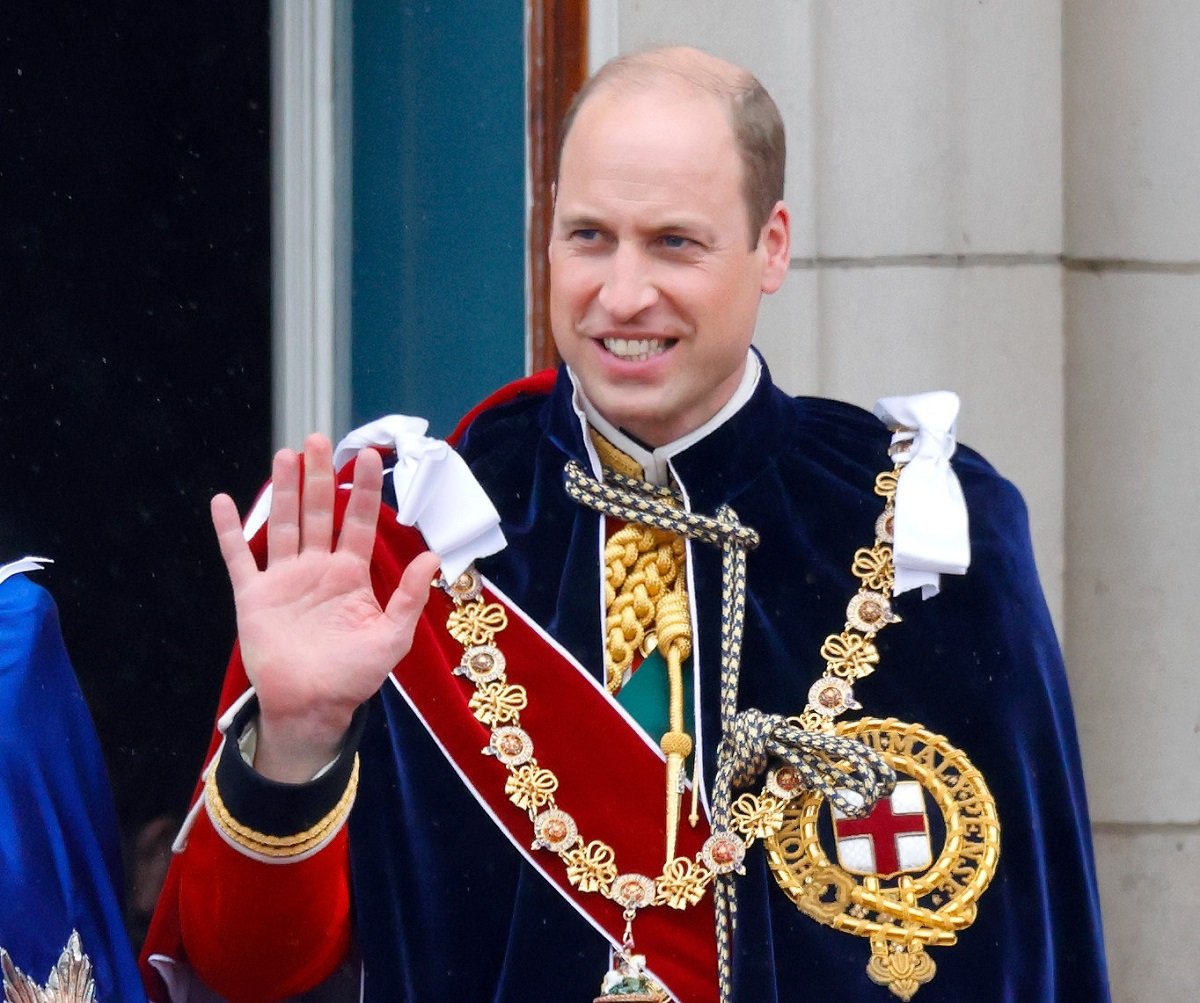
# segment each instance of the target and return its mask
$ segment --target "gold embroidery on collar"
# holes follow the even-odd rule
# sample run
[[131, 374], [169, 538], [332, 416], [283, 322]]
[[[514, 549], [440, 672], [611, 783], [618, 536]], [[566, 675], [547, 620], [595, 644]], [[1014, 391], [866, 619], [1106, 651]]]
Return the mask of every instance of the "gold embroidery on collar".
[[627, 477], [640, 480], [645, 476], [642, 466], [635, 460], [593, 428], [589, 428], [591, 439], [603, 467], [617, 472]]

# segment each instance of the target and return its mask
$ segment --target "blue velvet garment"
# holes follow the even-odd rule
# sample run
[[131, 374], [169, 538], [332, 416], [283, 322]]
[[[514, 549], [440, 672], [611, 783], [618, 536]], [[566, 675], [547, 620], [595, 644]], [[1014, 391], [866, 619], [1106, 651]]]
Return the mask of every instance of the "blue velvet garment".
[[93, 963], [98, 1003], [134, 1003], [146, 1000], [122, 921], [120, 848], [115, 813], [99, 744], [62, 641], [57, 612], [49, 594], [20, 574], [0, 583], [0, 709], [0, 796], [0, 944], [24, 973], [43, 986], [74, 928], [79, 932], [83, 949]]
[[[967, 576], [943, 576], [943, 593], [927, 602], [909, 593], [895, 602], [903, 621], [879, 635], [880, 664], [854, 691], [868, 715], [922, 723], [965, 751], [991, 788], [1003, 828], [998, 874], [979, 902], [978, 918], [953, 947], [930, 949], [938, 973], [914, 998], [925, 1003], [1108, 1000], [1108, 993], [1085, 796], [1071, 706], [1060, 653], [1036, 576], [1022, 499], [979, 455], [961, 447], [954, 461], [971, 512], [972, 564]], [[358, 934], [367, 973], [368, 1000], [587, 1001], [594, 996], [608, 960], [606, 944], [517, 854], [461, 785], [441, 754], [390, 686], [372, 710], [362, 749], [364, 763], [388, 761], [395, 772], [364, 768], [351, 828]], [[727, 502], [762, 538], [748, 558], [748, 600], [739, 707], [798, 714], [823, 666], [818, 650], [827, 634], [839, 632], [858, 582], [849, 571], [854, 551], [872, 542], [882, 500], [873, 493], [874, 476], [888, 465], [889, 432], [865, 411], [823, 399], [790, 399], [772, 386], [765, 372], [750, 402], [721, 427], [672, 461], [694, 510], [710, 514]], [[562, 372], [552, 396], [518, 398], [478, 417], [459, 447], [501, 512], [509, 547], [481, 564], [482, 570], [581, 660], [602, 674], [597, 516], [572, 502], [562, 488], [564, 463], [571, 457], [586, 462], [581, 428], [571, 406], [571, 384]], [[741, 1003], [895, 999], [867, 979], [868, 940], [823, 927], [797, 910], [777, 886], [757, 845], [738, 884], [739, 909], [735, 949], [735, 999]], [[694, 653], [701, 669], [703, 735], [710, 786], [718, 731], [720, 553], [703, 543], [691, 547], [699, 622]]]

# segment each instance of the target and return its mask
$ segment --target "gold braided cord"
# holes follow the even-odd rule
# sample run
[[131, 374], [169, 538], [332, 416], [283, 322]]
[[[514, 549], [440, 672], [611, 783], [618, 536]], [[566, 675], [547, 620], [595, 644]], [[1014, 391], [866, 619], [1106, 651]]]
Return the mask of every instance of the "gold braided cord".
[[606, 680], [609, 691], [615, 693], [623, 685], [636, 653], [647, 644], [647, 639], [657, 629], [658, 643], [662, 643], [659, 607], [662, 599], [676, 591], [685, 617], [687, 608], [684, 584], [685, 547], [682, 539], [673, 532], [631, 523], [610, 536], [604, 551], [606, 610]]
[[283, 859], [299, 856], [312, 850], [333, 836], [348, 816], [356, 795], [359, 779], [359, 758], [356, 752], [349, 780], [337, 805], [313, 826], [299, 833], [282, 836], [275, 836], [259, 832], [237, 821], [228, 810], [220, 793], [216, 778], [217, 770], [211, 769], [205, 782], [205, 797], [211, 818], [216, 826], [229, 840], [257, 855]]
[[[691, 651], [691, 626], [685, 584], [686, 544], [673, 530], [632, 522], [610, 535], [604, 551], [606, 612], [606, 686], [615, 695], [628, 679], [637, 652], [647, 654], [656, 647], [664, 653], [668, 677], [669, 725], [659, 744], [666, 757], [665, 796], [665, 866], [669, 868], [674, 862], [680, 811], [681, 781], [685, 763], [693, 748], [693, 740], [685, 729], [682, 666]], [[591, 435], [605, 469], [633, 479], [642, 476], [642, 467], [597, 433]], [[662, 496], [664, 504], [675, 506], [675, 498], [668, 493]]]
[[[664, 654], [668, 677], [669, 725], [659, 744], [666, 757], [665, 796], [665, 866], [669, 869], [674, 861], [679, 821], [682, 773], [694, 742], [685, 729], [682, 666], [691, 651], [691, 624], [685, 585], [686, 544], [678, 533], [666, 527], [653, 527], [634, 519], [609, 537], [604, 551], [606, 614], [605, 661], [608, 692], [616, 694], [629, 678], [637, 652], [647, 655], [656, 647]], [[590, 435], [606, 473], [642, 483], [643, 467], [593, 429]], [[672, 491], [659, 489], [655, 493], [664, 507], [679, 507]], [[694, 785], [691, 825], [698, 824], [697, 792]]]
[[[666, 757], [666, 813], [665, 866], [670, 867], [675, 856], [683, 769], [694, 743], [685, 729], [682, 666], [691, 651], [691, 625], [685, 586], [686, 544], [678, 533], [663, 527], [652, 527], [635, 520], [610, 536], [604, 551], [606, 607], [606, 686], [615, 695], [629, 678], [637, 652], [647, 655], [656, 647], [664, 654], [668, 674], [669, 730], [661, 736], [660, 746]], [[592, 440], [607, 474], [638, 480], [644, 475], [640, 465], [593, 429]], [[658, 493], [664, 506], [677, 507], [677, 500], [669, 490]], [[694, 788], [693, 793], [692, 825], [699, 823]]]

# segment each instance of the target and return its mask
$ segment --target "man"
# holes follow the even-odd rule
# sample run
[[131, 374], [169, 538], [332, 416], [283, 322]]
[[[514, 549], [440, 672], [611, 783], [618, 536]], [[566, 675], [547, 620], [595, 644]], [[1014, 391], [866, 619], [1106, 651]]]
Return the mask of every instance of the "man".
[[[229, 1000], [274, 1000], [309, 989], [351, 958], [361, 958], [365, 1000], [874, 999], [1105, 999], [1105, 982], [1083, 790], [1064, 674], [1035, 575], [1021, 500], [978, 456], [962, 450], [949, 470], [954, 406], [943, 395], [895, 402], [903, 492], [890, 472], [888, 429], [854, 407], [781, 395], [751, 347], [759, 299], [782, 283], [790, 257], [781, 125], [774, 104], [748, 72], [691, 49], [663, 49], [609, 63], [586, 87], [567, 118], [550, 244], [552, 323], [564, 369], [504, 391], [462, 423], [456, 449], [499, 513], [498, 542], [470, 478], [402, 421], [365, 428], [362, 438], [397, 448], [397, 495], [380, 515], [381, 462], [371, 449], [336, 479], [328, 441], [310, 436], [303, 456], [276, 455], [267, 525], [249, 549], [230, 499], [214, 499], [213, 517], [238, 604], [239, 643], [223, 695], [223, 741], [152, 932], [152, 999], [196, 975]], [[390, 509], [415, 515], [442, 568], [415, 532], [397, 524]]]

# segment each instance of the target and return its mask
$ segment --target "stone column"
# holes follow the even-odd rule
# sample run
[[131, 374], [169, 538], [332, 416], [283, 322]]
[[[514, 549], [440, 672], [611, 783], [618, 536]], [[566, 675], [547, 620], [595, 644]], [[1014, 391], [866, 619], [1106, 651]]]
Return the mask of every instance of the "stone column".
[[1200, 6], [1187, 0], [1064, 0], [1066, 220], [1066, 505], [1067, 575], [1065, 633], [1075, 673], [1072, 678], [1089, 786], [1115, 1001], [1194, 1001], [1200, 980], [1196, 933], [1200, 921], [1200, 673], [1196, 666], [1191, 575], [1200, 548], [1190, 523], [1200, 501], [1200, 474], [1192, 457], [1200, 369]]
[[957, 390], [964, 400], [959, 437], [982, 451], [1021, 489], [1030, 505], [1035, 545], [1048, 600], [1056, 616], [1061, 609], [1063, 428], [1061, 251], [1062, 241], [1060, 14], [1058, 2], [1019, 0], [981, 4], [768, 0], [747, 4], [623, 0], [619, 8], [619, 40], [623, 50], [661, 42], [693, 43], [752, 68], [779, 102], [787, 123], [789, 144], [787, 195], [793, 218], [793, 268], [783, 290], [765, 302], [758, 340], [780, 385], [796, 393], [819, 393], [870, 407], [879, 396], [943, 388]]

